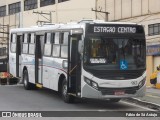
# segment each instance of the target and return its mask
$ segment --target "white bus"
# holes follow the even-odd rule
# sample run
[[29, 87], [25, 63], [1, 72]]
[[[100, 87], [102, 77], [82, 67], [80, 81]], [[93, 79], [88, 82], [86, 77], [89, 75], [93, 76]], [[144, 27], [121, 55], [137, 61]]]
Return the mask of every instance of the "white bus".
[[40, 27], [20, 28], [10, 30], [9, 53], [9, 65], [10, 73], [15, 76], [21, 78], [24, 84], [24, 88], [28, 90], [33, 89], [37, 87], [42, 88], [42, 87], [51, 89], [60, 92], [64, 101], [69, 103], [74, 101], [74, 97], [98, 99], [106, 99], [114, 102], [118, 102], [122, 98], [145, 96], [146, 72], [146, 41], [143, 26], [134, 23], [106, 22], [91, 20], [87, 21], [83, 20], [82, 21], [75, 23], [48, 25], [44, 25]]

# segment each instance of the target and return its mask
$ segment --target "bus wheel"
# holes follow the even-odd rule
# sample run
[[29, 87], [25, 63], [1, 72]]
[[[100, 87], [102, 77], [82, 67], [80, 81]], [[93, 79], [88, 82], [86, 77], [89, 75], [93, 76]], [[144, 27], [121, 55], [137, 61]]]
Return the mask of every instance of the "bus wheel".
[[63, 98], [64, 102], [69, 103], [73, 103], [75, 98], [75, 97], [67, 94], [67, 82], [65, 78], [62, 83], [61, 93], [62, 97], [62, 100]]
[[23, 74], [23, 80], [24, 88], [27, 90], [29, 90], [33, 88], [33, 86], [30, 82], [29, 84], [28, 71], [26, 69]]
[[113, 99], [109, 99], [109, 102], [115, 103], [120, 101], [122, 99], [118, 98], [111, 98]]

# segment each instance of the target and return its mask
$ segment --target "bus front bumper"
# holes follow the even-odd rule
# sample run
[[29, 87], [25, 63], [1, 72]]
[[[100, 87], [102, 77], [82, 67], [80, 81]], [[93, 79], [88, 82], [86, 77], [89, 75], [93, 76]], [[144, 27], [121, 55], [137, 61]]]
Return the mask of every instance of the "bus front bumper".
[[[81, 96], [82, 98], [86, 98], [101, 99], [119, 98], [124, 98], [137, 97], [141, 97], [145, 96], [146, 87], [144, 84], [139, 90], [138, 88], [136, 89], [135, 87], [131, 88], [132, 87], [128, 88], [107, 88], [103, 89], [105, 88], [101, 89], [102, 88], [98, 89], [99, 90], [93, 88], [87, 84], [85, 84], [82, 89]], [[116, 92], [120, 94], [115, 94]]]

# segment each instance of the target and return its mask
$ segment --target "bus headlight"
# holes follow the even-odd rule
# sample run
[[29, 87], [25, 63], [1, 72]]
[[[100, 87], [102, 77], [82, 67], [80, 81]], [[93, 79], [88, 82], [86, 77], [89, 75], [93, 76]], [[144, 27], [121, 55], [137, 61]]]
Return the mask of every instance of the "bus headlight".
[[90, 86], [96, 89], [98, 89], [98, 84], [95, 82], [85, 77], [84, 76], [84, 81]]
[[140, 88], [145, 84], [146, 78], [146, 76], [144, 79], [139, 82], [138, 87]]

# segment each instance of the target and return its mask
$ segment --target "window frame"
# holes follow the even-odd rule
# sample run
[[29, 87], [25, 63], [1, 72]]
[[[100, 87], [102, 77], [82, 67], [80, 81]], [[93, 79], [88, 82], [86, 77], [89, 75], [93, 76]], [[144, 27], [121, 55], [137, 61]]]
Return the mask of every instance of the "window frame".
[[65, 2], [70, 0], [58, 0], [58, 4], [59, 3]]
[[9, 4], [8, 7], [8, 14], [11, 15], [21, 12], [21, 2], [17, 2], [15, 3]]
[[42, 7], [50, 5], [56, 4], [56, 0], [40, 0], [40, 7]]
[[[148, 25], [148, 36], [160, 35], [160, 23], [154, 23], [156, 24], [152, 24]], [[158, 30], [158, 31], [157, 32], [157, 30]]]
[[0, 17], [2, 17], [6, 16], [6, 5], [2, 6], [0, 6]]
[[26, 11], [38, 8], [38, 4], [37, 0], [25, 0], [24, 3], [24, 11]]

